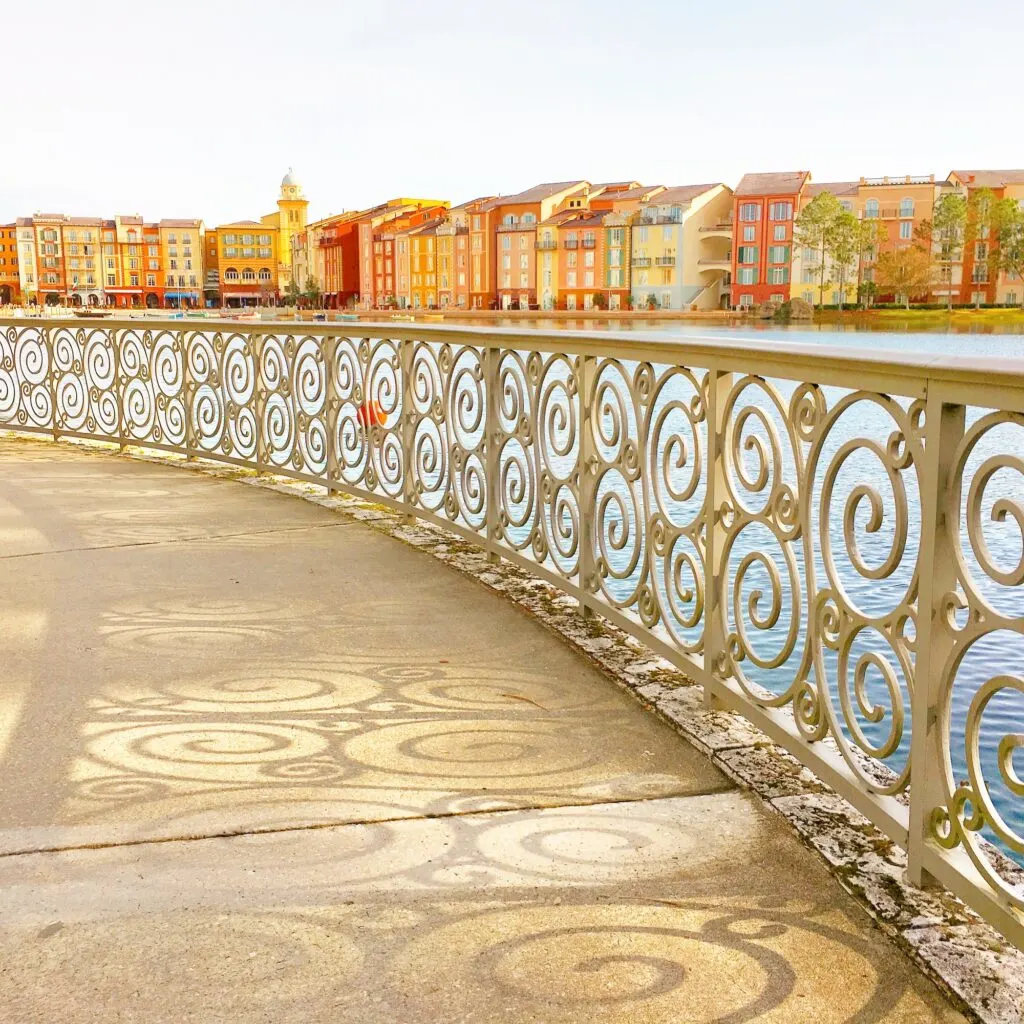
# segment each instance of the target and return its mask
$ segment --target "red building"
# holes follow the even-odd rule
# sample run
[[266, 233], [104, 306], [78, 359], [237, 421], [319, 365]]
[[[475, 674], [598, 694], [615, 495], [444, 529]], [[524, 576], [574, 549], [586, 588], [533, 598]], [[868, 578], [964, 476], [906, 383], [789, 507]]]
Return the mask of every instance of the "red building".
[[[961, 282], [958, 295], [953, 300], [965, 304], [979, 302], [985, 304], [993, 304], [999, 301], [999, 273], [990, 266], [990, 258], [997, 239], [988, 237], [984, 229], [970, 223], [967, 229], [973, 240], [964, 247]], [[995, 201], [1004, 198], [1010, 188], [1015, 199], [1024, 193], [1024, 169], [1010, 170], [954, 170], [949, 173], [949, 181], [962, 187], [970, 198], [981, 189], [991, 189]], [[969, 216], [973, 219], [974, 213], [972, 208]]]
[[734, 223], [731, 302], [734, 307], [756, 306], [767, 301], [780, 303], [790, 298], [792, 281], [793, 225], [803, 191], [810, 181], [810, 173], [805, 171], [746, 174], [741, 180], [734, 194]]

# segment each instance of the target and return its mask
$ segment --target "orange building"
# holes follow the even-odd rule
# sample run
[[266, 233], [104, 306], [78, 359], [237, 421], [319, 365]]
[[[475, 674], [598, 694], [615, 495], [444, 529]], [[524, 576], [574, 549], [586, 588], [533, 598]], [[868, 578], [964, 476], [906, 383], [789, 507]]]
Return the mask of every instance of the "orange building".
[[[932, 218], [935, 204], [941, 189], [933, 174], [922, 176], [859, 178], [857, 192], [857, 207], [860, 218], [879, 220], [884, 228], [883, 237], [875, 250], [867, 253], [861, 272], [862, 282], [873, 282], [878, 255], [883, 252], [891, 252], [915, 244], [921, 223]], [[893, 296], [879, 294], [875, 297], [881, 301], [892, 300]], [[936, 293], [945, 297], [947, 288], [940, 288]]]
[[[558, 226], [560, 249], [558, 287], [560, 307], [567, 309], [620, 308], [626, 304], [629, 294], [629, 280], [625, 265], [628, 261], [626, 217], [607, 211], [580, 211], [576, 216], [563, 220]], [[610, 269], [608, 257], [609, 231], [616, 232], [614, 240], [619, 259], [615, 267], [616, 275], [614, 288], [610, 287]], [[614, 227], [606, 227], [606, 220], [614, 220]]]
[[495, 199], [488, 205], [495, 216], [495, 236], [494, 246], [497, 307], [506, 309], [513, 308], [525, 309], [537, 307], [536, 277], [537, 272], [535, 255], [538, 223], [562, 207], [584, 209], [589, 198], [590, 184], [583, 180], [539, 184], [519, 194]]
[[0, 306], [13, 303], [20, 302], [21, 292], [18, 261], [17, 224], [13, 223], [0, 225]]
[[36, 214], [29, 220], [33, 233], [38, 286], [38, 296], [40, 304], [54, 305], [59, 304], [66, 291], [66, 280], [64, 272], [62, 227], [65, 219], [64, 215], [54, 214]]

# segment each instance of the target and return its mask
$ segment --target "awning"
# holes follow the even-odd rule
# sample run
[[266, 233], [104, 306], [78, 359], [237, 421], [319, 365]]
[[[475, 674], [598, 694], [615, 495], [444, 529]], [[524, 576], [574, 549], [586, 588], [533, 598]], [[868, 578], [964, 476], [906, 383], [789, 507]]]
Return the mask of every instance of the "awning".
[[131, 288], [107, 287], [102, 290], [111, 293], [136, 294], [143, 294], [143, 288]]
[[165, 298], [198, 298], [198, 293], [194, 291], [165, 291], [164, 294]]

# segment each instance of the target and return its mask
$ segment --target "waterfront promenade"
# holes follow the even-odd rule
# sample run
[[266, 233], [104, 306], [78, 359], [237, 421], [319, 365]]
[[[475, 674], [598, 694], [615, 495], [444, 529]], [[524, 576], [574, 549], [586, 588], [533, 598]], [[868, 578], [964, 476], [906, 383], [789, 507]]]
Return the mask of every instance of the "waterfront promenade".
[[736, 787], [671, 729], [535, 620], [468, 577], [340, 512], [226, 479], [65, 445], [0, 439], [0, 761], [0, 1017], [3, 1021], [408, 1022], [954, 1021], [963, 1019], [869, 919], [782, 821]]

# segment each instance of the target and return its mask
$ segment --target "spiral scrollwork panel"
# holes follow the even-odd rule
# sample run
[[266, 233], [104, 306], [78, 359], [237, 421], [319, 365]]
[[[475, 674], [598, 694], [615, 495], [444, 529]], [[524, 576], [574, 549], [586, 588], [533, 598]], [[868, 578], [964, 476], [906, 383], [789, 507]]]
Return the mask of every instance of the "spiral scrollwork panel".
[[1014, 906], [1024, 911], [1024, 775], [1024, 593], [1019, 586], [1024, 580], [1024, 463], [1018, 454], [1024, 441], [1024, 415], [992, 409], [968, 409], [962, 437], [952, 458], [951, 487], [945, 496], [944, 521], [952, 556], [951, 587], [938, 595], [938, 621], [946, 657], [941, 667], [939, 710], [946, 743], [944, 802], [932, 809], [930, 824], [933, 837], [945, 848], [963, 847], [984, 878]]

